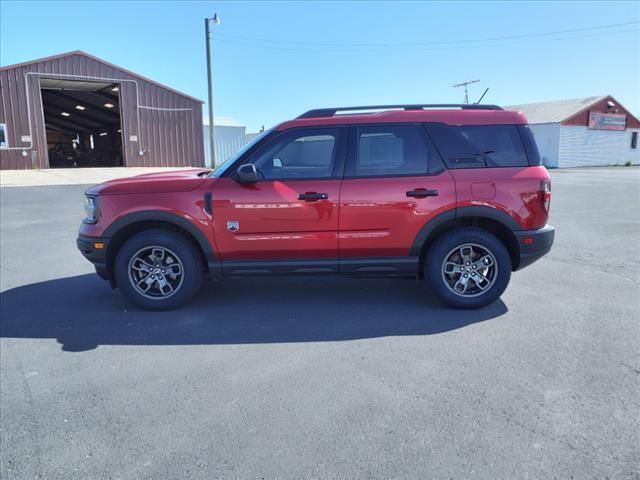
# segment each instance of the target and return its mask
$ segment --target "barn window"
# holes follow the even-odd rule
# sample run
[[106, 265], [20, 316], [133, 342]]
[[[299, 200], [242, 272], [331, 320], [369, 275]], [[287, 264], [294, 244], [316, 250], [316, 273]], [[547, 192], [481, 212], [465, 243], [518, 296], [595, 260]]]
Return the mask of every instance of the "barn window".
[[631, 139], [631, 149], [635, 149], [637, 148], [637, 144], [638, 132], [632, 132]]
[[8, 148], [7, 139], [6, 124], [2, 123], [0, 123], [0, 148]]

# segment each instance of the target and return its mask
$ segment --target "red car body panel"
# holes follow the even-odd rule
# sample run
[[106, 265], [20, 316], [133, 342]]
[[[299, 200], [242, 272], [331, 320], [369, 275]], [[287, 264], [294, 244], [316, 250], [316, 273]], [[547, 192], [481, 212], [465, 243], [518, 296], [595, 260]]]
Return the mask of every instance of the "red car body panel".
[[[142, 181], [137, 177], [102, 184], [89, 190], [90, 194], [100, 194], [100, 221], [95, 224], [82, 223], [80, 234], [95, 237], [101, 237], [109, 225], [136, 212], [158, 211], [174, 214], [190, 222], [205, 235], [221, 260], [240, 260], [390, 256], [406, 256], [418, 232], [430, 219], [455, 207], [480, 206], [496, 209], [515, 219], [523, 229], [543, 228], [548, 218], [540, 193], [540, 182], [550, 178], [544, 166], [520, 168], [447, 170], [436, 176], [376, 178], [336, 180], [308, 180], [261, 182], [251, 186], [242, 185], [229, 178], [199, 178], [195, 170], [154, 174], [153, 181]], [[418, 199], [407, 198], [406, 192], [419, 188], [438, 190], [438, 196]], [[308, 192], [328, 193], [328, 199], [312, 202], [297, 200], [297, 194]], [[205, 192], [212, 192], [214, 216], [207, 214], [203, 208]], [[172, 183], [178, 192], [154, 192], [165, 181]], [[229, 221], [239, 221], [239, 230], [233, 233], [226, 228]]]
[[[341, 181], [336, 179], [263, 181], [250, 185], [243, 185], [229, 178], [219, 178], [212, 186], [214, 221], [219, 257], [223, 260], [246, 260], [317, 258], [338, 258], [338, 218]], [[310, 202], [298, 199], [298, 194], [311, 193], [327, 193], [328, 199]], [[234, 232], [229, 230], [226, 222], [238, 222], [238, 230]]]
[[520, 167], [481, 169], [454, 169], [449, 171], [455, 180], [457, 196], [457, 207], [476, 206], [483, 206], [493, 208], [505, 213], [517, 221], [523, 230], [541, 228], [547, 223], [548, 213], [544, 209], [540, 190], [541, 182], [550, 179], [549, 174], [544, 166], [533, 166], [531, 167]]
[[275, 127], [275, 130], [284, 130], [302, 127], [337, 125], [349, 125], [383, 123], [419, 123], [438, 122], [453, 125], [527, 125], [526, 116], [519, 112], [499, 110], [473, 110], [431, 109], [429, 110], [409, 110], [385, 111], [377, 113], [368, 113], [364, 115], [341, 115], [318, 118], [299, 118], [284, 122]]
[[88, 190], [87, 193], [98, 195], [132, 194], [143, 193], [159, 193], [182, 192], [192, 190], [196, 188], [207, 179], [201, 175], [210, 171], [206, 169], [183, 169], [173, 171], [144, 174], [132, 177], [121, 179], [111, 180], [95, 186]]
[[[421, 228], [430, 220], [442, 212], [455, 208], [456, 202], [455, 186], [452, 176], [447, 170], [438, 175], [430, 176], [387, 177], [379, 178], [346, 179], [342, 182], [340, 205], [340, 257], [373, 257], [408, 256], [413, 242]], [[438, 190], [438, 196], [419, 198], [408, 198], [405, 192], [417, 189]]]
[[[216, 244], [213, 227], [212, 218], [204, 209], [204, 194], [216, 180], [197, 178], [197, 171], [189, 170], [183, 172], [186, 176], [190, 175], [192, 186], [189, 190], [178, 192], [163, 192], [151, 193], [141, 192], [125, 194], [114, 194], [105, 187], [109, 182], [94, 187], [87, 192], [94, 194], [100, 191], [100, 218], [96, 224], [83, 223], [80, 228], [80, 234], [92, 237], [100, 237], [105, 235], [108, 228], [121, 220], [127, 219], [133, 214], [144, 212], [156, 212], [167, 213], [186, 220], [203, 234], [216, 251]], [[109, 184], [109, 189], [119, 182], [129, 184], [127, 188], [134, 189], [133, 185], [139, 183], [136, 176]], [[176, 172], [166, 172], [165, 175], [173, 177]]]

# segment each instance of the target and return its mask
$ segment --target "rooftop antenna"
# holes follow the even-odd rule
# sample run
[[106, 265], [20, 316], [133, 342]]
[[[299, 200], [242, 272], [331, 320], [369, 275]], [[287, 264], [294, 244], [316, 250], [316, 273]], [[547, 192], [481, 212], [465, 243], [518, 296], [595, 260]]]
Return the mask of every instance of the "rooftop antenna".
[[486, 88], [484, 92], [481, 96], [477, 101], [477, 102], [474, 103], [476, 104], [480, 104], [480, 103], [486, 94], [488, 92], [489, 88]]
[[468, 90], [467, 85], [475, 83], [480, 82], [480, 80], [471, 80], [473, 81], [468, 81], [453, 85], [452, 87], [455, 88], [460, 87], [464, 87], [465, 93], [464, 104], [468, 104], [469, 103], [468, 98]]

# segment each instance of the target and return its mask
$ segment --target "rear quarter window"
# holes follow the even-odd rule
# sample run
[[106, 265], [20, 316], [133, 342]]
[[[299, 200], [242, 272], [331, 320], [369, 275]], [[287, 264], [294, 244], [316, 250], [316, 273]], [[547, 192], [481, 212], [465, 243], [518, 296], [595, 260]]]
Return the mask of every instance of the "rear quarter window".
[[445, 158], [449, 168], [517, 167], [529, 166], [529, 162], [521, 136], [517, 125], [471, 125], [455, 126], [443, 124], [431, 124], [426, 127]]
[[532, 131], [528, 125], [519, 125], [518, 128], [521, 138], [523, 142], [530, 166], [537, 166], [542, 165], [540, 154], [535, 141], [534, 136]]

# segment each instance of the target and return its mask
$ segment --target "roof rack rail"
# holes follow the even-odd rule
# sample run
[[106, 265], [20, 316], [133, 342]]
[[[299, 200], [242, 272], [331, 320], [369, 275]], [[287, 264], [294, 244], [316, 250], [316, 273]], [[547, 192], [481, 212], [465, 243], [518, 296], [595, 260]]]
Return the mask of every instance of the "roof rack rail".
[[502, 107], [495, 105], [469, 104], [403, 104], [399, 105], [384, 105], [364, 106], [329, 108], [316, 109], [310, 110], [297, 117], [298, 119], [309, 118], [328, 117], [335, 116], [337, 112], [348, 111], [373, 110], [398, 109], [409, 110], [421, 110], [431, 108], [459, 108], [463, 110], [503, 110]]
[[387, 110], [391, 109], [414, 110], [423, 110], [426, 108], [459, 108], [463, 110], [504, 110], [497, 105], [482, 105], [474, 103], [423, 103], [412, 105], [368, 105], [357, 107], [321, 108], [314, 109], [304, 113], [297, 118], [333, 117], [337, 113], [352, 110]]

